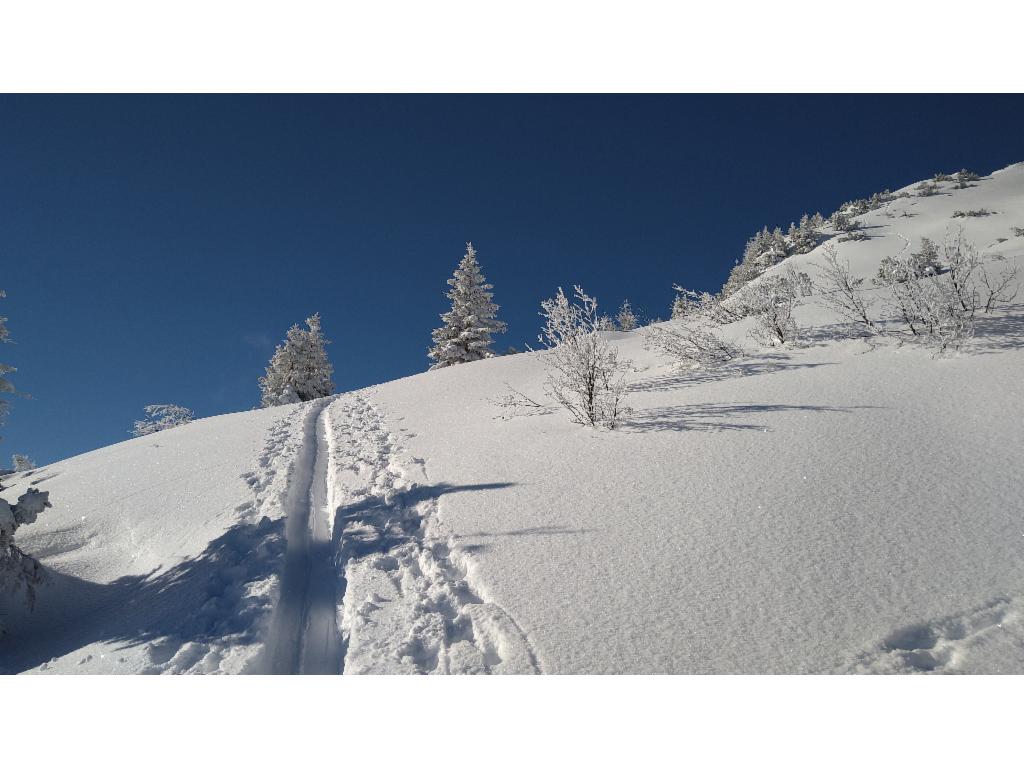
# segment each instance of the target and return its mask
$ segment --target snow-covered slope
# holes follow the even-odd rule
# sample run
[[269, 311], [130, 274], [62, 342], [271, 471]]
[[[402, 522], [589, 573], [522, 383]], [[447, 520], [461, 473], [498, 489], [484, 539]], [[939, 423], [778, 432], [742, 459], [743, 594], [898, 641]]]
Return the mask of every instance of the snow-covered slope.
[[[680, 372], [642, 345], [642, 331], [611, 335], [621, 354], [632, 361], [628, 418], [615, 432], [582, 428], [558, 411], [510, 418], [493, 403], [506, 384], [539, 397], [544, 376], [543, 353], [519, 354], [436, 371], [311, 403], [219, 417], [127, 442], [10, 478], [9, 499], [33, 484], [50, 491], [54, 507], [17, 535], [23, 549], [40, 557], [54, 575], [31, 615], [14, 605], [3, 608], [9, 636], [0, 641], [0, 667], [11, 672], [822, 672], [883, 671], [1024, 672], [1024, 382], [1024, 304], [978, 318], [976, 337], [959, 353], [937, 357], [921, 346], [847, 338], [837, 318], [810, 298], [796, 312], [803, 340], [789, 349], [759, 350], [747, 337], [749, 319], [721, 329], [750, 350], [740, 361], [714, 372]], [[961, 224], [981, 253], [1024, 261], [1024, 241], [1010, 227], [1024, 227], [1024, 165], [1015, 165], [960, 191], [947, 182], [938, 196], [902, 198], [859, 218], [870, 239], [837, 245], [857, 276], [872, 277], [881, 259]], [[813, 274], [821, 248], [785, 262]], [[992, 216], [952, 219], [953, 211], [985, 208]]]

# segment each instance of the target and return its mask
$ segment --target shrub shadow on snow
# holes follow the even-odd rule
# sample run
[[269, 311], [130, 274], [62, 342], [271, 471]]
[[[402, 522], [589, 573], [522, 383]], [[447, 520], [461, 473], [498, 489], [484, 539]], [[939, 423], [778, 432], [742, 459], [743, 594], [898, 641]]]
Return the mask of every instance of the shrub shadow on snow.
[[991, 354], [1024, 347], [1024, 304], [1017, 304], [1007, 308], [1009, 314], [993, 315], [980, 315], [976, 317], [974, 337], [970, 344], [966, 347], [967, 351], [980, 354]]
[[21, 672], [95, 642], [110, 642], [122, 649], [160, 640], [149, 651], [150, 671], [158, 671], [188, 643], [199, 644], [190, 648], [189, 668], [210, 650], [205, 644], [230, 636], [232, 645], [255, 643], [260, 622], [270, 608], [271, 596], [265, 591], [250, 589], [252, 583], [262, 581], [279, 571], [284, 549], [284, 520], [270, 521], [265, 518], [259, 523], [239, 523], [209, 543], [204, 552], [162, 571], [123, 577], [107, 584], [97, 583], [49, 570], [51, 587], [40, 592], [35, 614], [24, 615], [10, 627], [10, 634], [0, 641], [0, 665], [6, 673]]
[[760, 359], [731, 363], [714, 369], [697, 369], [689, 371], [680, 371], [631, 383], [628, 390], [632, 393], [666, 391], [737, 378], [793, 370], [815, 368], [835, 363], [793, 363], [784, 355], [764, 355]]
[[759, 414], [789, 412], [846, 413], [855, 409], [874, 408], [878, 406], [851, 406], [847, 407], [814, 405], [764, 404], [715, 404], [707, 403], [653, 408], [636, 411], [622, 422], [620, 430], [632, 432], [667, 431], [700, 431], [711, 432], [737, 430], [749, 430], [766, 431], [770, 428], [764, 424], [738, 420], [736, 418]]

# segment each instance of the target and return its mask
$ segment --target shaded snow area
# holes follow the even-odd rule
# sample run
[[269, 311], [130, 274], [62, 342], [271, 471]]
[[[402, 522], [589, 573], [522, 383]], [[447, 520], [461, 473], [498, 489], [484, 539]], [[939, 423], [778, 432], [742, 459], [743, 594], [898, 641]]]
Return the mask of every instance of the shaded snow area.
[[[764, 348], [749, 339], [749, 318], [715, 330], [746, 350], [741, 358], [714, 370], [681, 370], [643, 345], [644, 329], [607, 336], [631, 364], [625, 421], [613, 431], [580, 427], [555, 407], [515, 416], [495, 405], [506, 384], [543, 403], [544, 351], [462, 364], [314, 402], [206, 419], [7, 478], [9, 500], [33, 486], [49, 492], [53, 507], [16, 535], [21, 548], [42, 560], [50, 575], [31, 615], [17, 604], [0, 605], [8, 635], [0, 641], [0, 665], [6, 672], [576, 673], [1024, 672], [1024, 291], [1011, 306], [977, 318], [975, 335], [960, 351], [942, 353], [897, 337], [862, 337], [810, 295], [795, 310], [801, 338], [786, 347]], [[1024, 169], [1018, 164], [959, 189], [944, 182], [936, 195], [899, 198], [857, 219], [868, 239], [832, 243], [856, 277], [872, 278], [882, 259], [918, 247], [923, 236], [940, 243], [959, 224], [987, 262], [998, 256], [1024, 263]], [[823, 246], [785, 261], [815, 277]], [[956, 210], [983, 210], [989, 215], [952, 218]]]

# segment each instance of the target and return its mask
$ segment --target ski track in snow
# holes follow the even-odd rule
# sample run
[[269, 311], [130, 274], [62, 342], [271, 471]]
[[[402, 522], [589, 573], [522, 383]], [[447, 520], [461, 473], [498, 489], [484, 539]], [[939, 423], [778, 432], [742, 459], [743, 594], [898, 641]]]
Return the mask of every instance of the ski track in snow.
[[475, 589], [466, 573], [472, 562], [434, 530], [438, 499], [443, 490], [427, 485], [424, 463], [413, 459], [402, 461], [398, 438], [388, 430], [380, 413], [363, 395], [353, 393], [334, 400], [326, 416], [331, 431], [328, 494], [334, 516], [332, 536], [339, 578], [344, 590], [339, 619], [345, 646], [344, 673], [357, 673], [535, 673], [541, 671], [527, 639], [510, 615]]
[[948, 617], [909, 625], [892, 633], [874, 648], [858, 657], [845, 672], [864, 673], [1018, 673], [1024, 663], [1024, 598], [1000, 597], [981, 607]]
[[328, 443], [327, 410], [331, 401], [324, 398], [308, 410], [302, 422], [302, 444], [296, 456], [284, 501], [287, 516], [285, 530], [287, 548], [277, 604], [270, 625], [263, 664], [257, 667], [257, 671], [279, 674], [332, 674], [341, 670], [341, 648], [334, 617], [337, 595], [337, 585], [332, 565], [330, 526], [327, 489]]

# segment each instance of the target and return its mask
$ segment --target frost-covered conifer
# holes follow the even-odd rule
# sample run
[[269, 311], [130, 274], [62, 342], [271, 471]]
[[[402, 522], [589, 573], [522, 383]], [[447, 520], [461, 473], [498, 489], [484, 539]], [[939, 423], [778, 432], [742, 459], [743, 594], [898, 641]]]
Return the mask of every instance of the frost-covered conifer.
[[625, 300], [619, 310], [616, 317], [616, 322], [620, 331], [631, 331], [636, 329], [639, 324], [637, 317], [633, 311], [629, 301]]
[[133, 436], [137, 437], [154, 433], [192, 422], [194, 415], [193, 411], [184, 407], [172, 404], [156, 404], [145, 406], [146, 419], [135, 421], [131, 432]]
[[335, 386], [332, 379], [333, 369], [326, 352], [326, 345], [330, 342], [323, 336], [319, 314], [315, 314], [306, 320], [308, 330], [303, 330], [296, 324], [288, 331], [285, 342], [277, 347], [263, 377], [259, 380], [261, 391], [261, 406], [267, 407], [308, 401], [333, 394]]
[[492, 285], [488, 284], [480, 268], [472, 243], [467, 243], [467, 250], [452, 278], [447, 281], [450, 288], [446, 295], [451, 302], [451, 309], [441, 316], [443, 325], [431, 333], [434, 345], [428, 352], [428, 356], [432, 361], [431, 370], [492, 357], [494, 353], [491, 348], [493, 334], [506, 332], [506, 324], [496, 319], [499, 307], [493, 301]]

